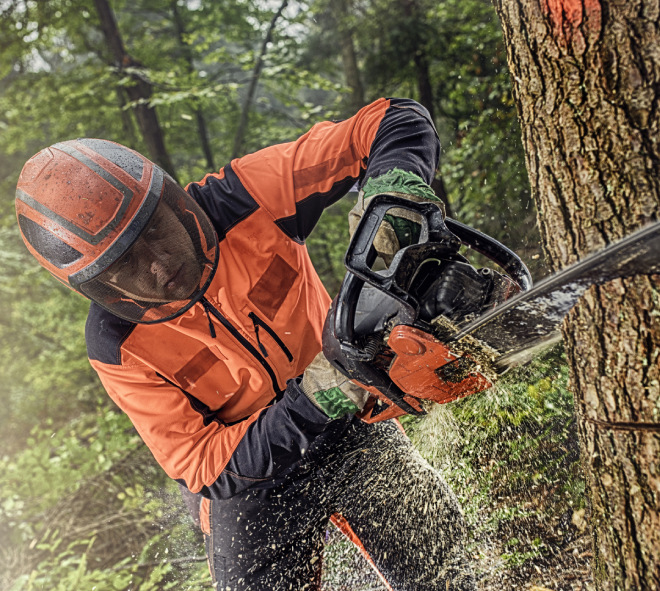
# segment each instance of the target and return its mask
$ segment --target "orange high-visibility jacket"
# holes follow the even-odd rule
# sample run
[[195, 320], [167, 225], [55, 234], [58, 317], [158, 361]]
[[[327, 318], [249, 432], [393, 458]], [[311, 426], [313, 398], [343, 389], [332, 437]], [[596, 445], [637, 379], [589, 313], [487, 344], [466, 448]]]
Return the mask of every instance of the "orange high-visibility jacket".
[[301, 394], [296, 379], [321, 349], [321, 331], [331, 301], [311, 263], [304, 242], [325, 208], [343, 196], [356, 181], [382, 174], [395, 167], [415, 173], [430, 183], [440, 155], [437, 135], [425, 109], [408, 99], [379, 99], [346, 121], [318, 123], [295, 142], [272, 146], [234, 161], [221, 171], [185, 188], [206, 212], [217, 230], [220, 250], [218, 268], [204, 299], [175, 320], [153, 325], [136, 324], [120, 319], [92, 303], [86, 329], [88, 355], [110, 397], [128, 416], [166, 473], [193, 491], [223, 498], [277, 473], [297, 461], [310, 441], [325, 429], [329, 419]]

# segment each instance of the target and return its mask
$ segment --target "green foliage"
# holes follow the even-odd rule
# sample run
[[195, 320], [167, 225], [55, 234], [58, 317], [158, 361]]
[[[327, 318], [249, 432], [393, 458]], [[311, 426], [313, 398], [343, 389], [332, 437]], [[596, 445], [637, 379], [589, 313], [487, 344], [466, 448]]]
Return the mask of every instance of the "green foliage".
[[528, 259], [540, 253], [538, 234], [535, 227], [535, 211], [528, 185], [521, 142], [500, 26], [492, 6], [479, 0], [443, 0], [439, 2], [387, 0], [374, 0], [355, 11], [363, 19], [355, 29], [356, 41], [364, 58], [364, 77], [369, 83], [370, 97], [406, 95], [423, 100], [417, 83], [422, 72], [428, 73], [433, 110], [443, 148], [440, 170], [454, 216], [508, 244]]
[[538, 235], [535, 229], [535, 210], [531, 199], [524, 162], [524, 157], [510, 85], [510, 80], [500, 26], [492, 7], [478, 0], [446, 0], [437, 4], [434, 11], [435, 18], [443, 23], [444, 59], [434, 64], [434, 76], [441, 85], [439, 106], [445, 138], [445, 156], [442, 163], [442, 172], [453, 209], [459, 214], [461, 220], [501, 240], [517, 250], [526, 248], [525, 255], [530, 256], [538, 252]]
[[[101, 34], [94, 2], [87, 0], [54, 0], [38, 4], [40, 9], [33, 12], [13, 0], [1, 14], [7, 50], [3, 55], [3, 72], [15, 72], [3, 80], [4, 90], [0, 95], [0, 141], [6, 153], [11, 154], [32, 147], [35, 151], [56, 141], [82, 136], [107, 138], [146, 153], [146, 142], [140, 137], [125, 90], [134, 83], [129, 75], [135, 74], [152, 84], [151, 106], [156, 106], [171, 154], [184, 184], [199, 179], [208, 171], [203, 157], [196, 120], [198, 111], [204, 115], [215, 161], [227, 163], [240, 112], [241, 88], [247, 82], [264, 29], [273, 13], [255, 2], [201, 2], [197, 7], [175, 2], [165, 4], [146, 0], [136, 5], [120, 3], [113, 6], [126, 48], [136, 65], [117, 69]], [[329, 110], [313, 111], [317, 106], [299, 96], [305, 86], [319, 93], [337, 87], [320, 76], [292, 66], [288, 57], [298, 44], [292, 36], [276, 34], [263, 75], [264, 89], [255, 106], [247, 146], [252, 151], [274, 142], [294, 139]]]
[[141, 590], [179, 588], [184, 581], [194, 590], [208, 586], [209, 579], [202, 560], [197, 559], [202, 549], [190, 526], [178, 492], [157, 466], [125, 415], [99, 408], [95, 414], [87, 414], [56, 430], [35, 426], [22, 451], [0, 460], [0, 573], [0, 584], [13, 590], [98, 588], [119, 591], [131, 588]]
[[347, 197], [333, 205], [324, 212], [321, 221], [307, 240], [307, 248], [315, 268], [329, 293], [333, 297], [337, 294], [346, 271], [343, 262], [344, 256], [349, 240], [349, 233], [347, 219], [348, 213], [355, 204], [357, 193], [352, 200]]
[[[64, 494], [74, 493], [85, 485], [88, 479], [111, 470], [114, 463], [127, 457], [141, 445], [141, 439], [134, 433], [127, 437], [128, 431], [133, 431], [131, 424], [125, 415], [106, 410], [99, 410], [98, 416], [86, 415], [63, 428], [55, 431], [38, 427], [33, 428], [26, 442], [26, 448], [12, 458], [0, 460], [1, 484], [0, 497], [3, 501], [3, 518], [21, 521], [23, 515], [21, 507], [26, 501], [30, 501], [30, 510], [40, 513], [53, 507]], [[25, 535], [30, 536], [35, 532], [28, 528]], [[117, 493], [123, 495], [117, 498], [125, 498], [125, 493]]]
[[3, 264], [0, 270], [0, 302], [3, 312], [0, 322], [0, 353], [5, 362], [0, 365], [0, 399], [3, 409], [0, 419], [0, 429], [4, 435], [0, 448], [6, 452], [21, 441], [35, 424], [43, 424], [48, 420], [61, 424], [82, 411], [93, 409], [99, 397], [105, 396], [99, 382], [86, 359], [84, 328], [88, 302], [60, 284], [39, 266], [24, 246], [15, 228], [0, 228], [0, 248], [3, 253]]
[[568, 370], [561, 347], [556, 347], [527, 366], [511, 370], [491, 389], [445, 406], [435, 406], [429, 417], [422, 420], [409, 418], [404, 424], [412, 440], [424, 456], [443, 473], [458, 496], [472, 530], [476, 548], [486, 540], [501, 545], [500, 557], [508, 567], [516, 567], [540, 556], [567, 533], [566, 517], [585, 506], [584, 481], [580, 466], [572, 393], [567, 389]]

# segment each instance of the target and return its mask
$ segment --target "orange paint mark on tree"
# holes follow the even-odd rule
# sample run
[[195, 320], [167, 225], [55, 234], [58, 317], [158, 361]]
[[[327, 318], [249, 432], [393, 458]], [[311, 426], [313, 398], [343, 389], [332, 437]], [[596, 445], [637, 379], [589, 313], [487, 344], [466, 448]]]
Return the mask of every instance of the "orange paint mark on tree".
[[569, 41], [575, 36], [582, 38], [579, 28], [584, 23], [585, 27], [592, 30], [596, 29], [600, 29], [601, 19], [601, 5], [600, 0], [540, 0], [545, 13], [549, 16], [552, 23], [555, 35], [564, 40]]

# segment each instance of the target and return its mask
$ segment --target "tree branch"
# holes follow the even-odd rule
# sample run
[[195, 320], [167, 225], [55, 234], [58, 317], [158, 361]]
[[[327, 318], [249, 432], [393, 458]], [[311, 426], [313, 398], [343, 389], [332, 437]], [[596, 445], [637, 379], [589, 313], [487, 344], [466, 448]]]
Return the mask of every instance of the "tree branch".
[[245, 98], [238, 128], [235, 137], [232, 155], [232, 159], [238, 157], [241, 151], [245, 132], [247, 126], [249, 110], [250, 106], [253, 101], [256, 88], [263, 66], [265, 55], [267, 51], [267, 45], [271, 42], [274, 29], [277, 21], [288, 4], [288, 0], [283, 0], [277, 12], [273, 15], [266, 35], [262, 43], [261, 51], [256, 62], [249, 88]]

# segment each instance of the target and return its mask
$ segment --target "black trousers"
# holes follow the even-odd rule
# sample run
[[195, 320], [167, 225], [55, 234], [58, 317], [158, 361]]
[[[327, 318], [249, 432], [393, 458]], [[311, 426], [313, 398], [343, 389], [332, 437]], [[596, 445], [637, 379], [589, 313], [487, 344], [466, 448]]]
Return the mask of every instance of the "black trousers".
[[254, 591], [319, 590], [324, 535], [333, 514], [340, 514], [348, 523], [384, 579], [395, 591], [474, 590], [474, 580], [463, 550], [464, 520], [455, 497], [437, 472], [428, 465], [393, 421], [368, 425], [351, 417], [333, 426], [339, 435], [322, 438], [308, 450], [301, 461], [275, 480], [257, 483], [245, 492], [226, 500], [210, 500], [210, 532], [206, 537], [207, 552], [214, 582], [218, 591]]

